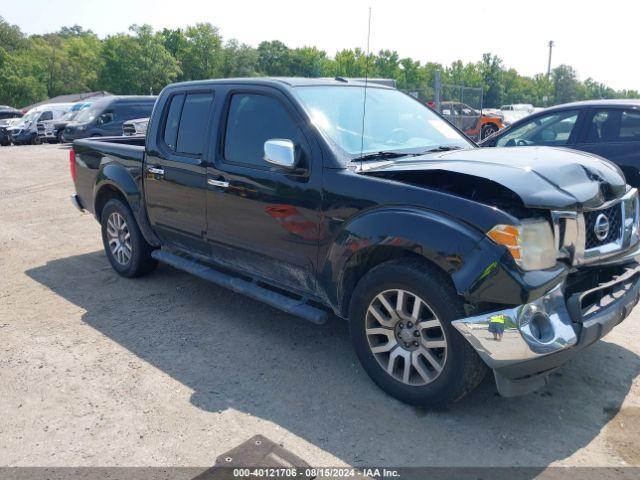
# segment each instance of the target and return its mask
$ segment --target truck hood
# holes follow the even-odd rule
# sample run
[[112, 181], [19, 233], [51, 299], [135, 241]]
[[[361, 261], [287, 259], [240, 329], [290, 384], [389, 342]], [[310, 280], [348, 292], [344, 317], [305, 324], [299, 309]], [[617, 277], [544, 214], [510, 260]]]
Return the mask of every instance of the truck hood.
[[596, 208], [608, 201], [622, 196], [626, 190], [625, 176], [616, 165], [600, 157], [583, 152], [563, 148], [541, 147], [510, 147], [506, 148], [478, 148], [445, 152], [374, 164], [363, 164], [362, 173], [447, 190], [455, 190], [450, 193], [466, 196], [460, 185], [466, 185], [465, 189], [471, 190], [482, 186], [497, 185], [496, 197], [506, 189], [516, 195], [525, 207], [534, 208], [578, 210], [585, 208]]

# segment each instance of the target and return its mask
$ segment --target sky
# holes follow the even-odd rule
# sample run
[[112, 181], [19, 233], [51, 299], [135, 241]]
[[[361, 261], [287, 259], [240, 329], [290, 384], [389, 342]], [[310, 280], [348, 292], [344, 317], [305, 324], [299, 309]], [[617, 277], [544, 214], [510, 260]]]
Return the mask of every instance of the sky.
[[156, 29], [182, 27], [199, 22], [209, 22], [218, 27], [225, 41], [232, 38], [256, 47], [263, 40], [280, 40], [290, 47], [316, 46], [331, 55], [343, 48], [366, 48], [368, 8], [372, 8], [370, 51], [389, 49], [423, 62], [432, 61], [448, 64], [458, 59], [468, 62], [479, 61], [483, 53], [490, 52], [499, 56], [507, 67], [513, 67], [526, 76], [547, 71], [548, 41], [554, 40], [552, 67], [563, 63], [574, 66], [581, 81], [589, 77], [617, 89], [640, 89], [640, 64], [637, 60], [640, 43], [637, 26], [640, 15], [640, 3], [636, 0], [511, 0], [490, 2], [462, 0], [419, 1], [399, 0], [324, 0], [320, 1], [290, 0], [265, 0], [252, 2], [244, 0], [137, 0], [29, 0], [25, 2], [0, 0], [0, 13], [9, 23], [16, 24], [27, 34], [38, 34], [56, 31], [62, 26], [77, 24], [94, 31], [101, 37], [126, 31], [130, 25], [148, 23]]

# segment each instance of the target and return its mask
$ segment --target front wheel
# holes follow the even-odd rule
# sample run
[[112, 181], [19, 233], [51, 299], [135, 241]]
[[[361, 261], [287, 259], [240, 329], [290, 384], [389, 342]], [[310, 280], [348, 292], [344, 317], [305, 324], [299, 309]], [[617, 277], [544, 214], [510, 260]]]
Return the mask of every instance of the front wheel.
[[387, 262], [372, 269], [358, 284], [352, 296], [350, 312], [350, 330], [356, 353], [365, 370], [375, 383], [386, 392], [404, 402], [415, 405], [433, 407], [457, 401], [477, 386], [486, 374], [487, 368], [472, 347], [451, 324], [452, 320], [465, 317], [462, 303], [445, 275], [422, 261], [401, 259]]
[[483, 140], [488, 137], [492, 135], [498, 131], [498, 127], [496, 125], [492, 124], [488, 124], [484, 126], [483, 125], [481, 132], [481, 139]]
[[106, 254], [112, 266], [117, 273], [125, 277], [137, 277], [151, 272], [157, 265], [157, 261], [150, 256], [154, 248], [146, 242], [129, 207], [118, 199], [111, 199], [106, 203], [101, 215], [102, 237]]

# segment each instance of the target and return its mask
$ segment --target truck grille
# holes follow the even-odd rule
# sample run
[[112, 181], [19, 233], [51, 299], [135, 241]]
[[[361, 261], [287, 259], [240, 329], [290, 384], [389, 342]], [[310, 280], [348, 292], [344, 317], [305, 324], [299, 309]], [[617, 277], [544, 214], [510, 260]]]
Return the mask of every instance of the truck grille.
[[37, 131], [39, 135], [44, 135], [45, 133], [45, 128], [44, 124], [40, 123], [38, 123], [37, 126]]
[[136, 129], [133, 123], [124, 123], [123, 126], [123, 134], [127, 136], [136, 135]]
[[[620, 203], [608, 208], [600, 210], [585, 212], [585, 249], [590, 249], [617, 242], [621, 239], [622, 229], [621, 213], [622, 206]], [[598, 238], [596, 231], [597, 223], [602, 214], [605, 216], [608, 222], [608, 233], [602, 238]]]

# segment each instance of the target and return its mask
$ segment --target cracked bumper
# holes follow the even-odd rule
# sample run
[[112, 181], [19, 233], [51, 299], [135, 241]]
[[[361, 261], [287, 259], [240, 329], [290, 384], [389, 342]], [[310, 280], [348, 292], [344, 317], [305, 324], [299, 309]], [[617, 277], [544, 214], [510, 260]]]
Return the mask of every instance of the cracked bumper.
[[[504, 396], [512, 396], [529, 393], [544, 385], [549, 373], [566, 362], [580, 350], [601, 338], [626, 317], [638, 302], [640, 294], [640, 265], [635, 263], [623, 269], [612, 279], [580, 292], [566, 295], [563, 283], [533, 302], [516, 307], [453, 321], [453, 325], [470, 343], [489, 367], [494, 370], [498, 390]], [[497, 318], [502, 319], [502, 339], [497, 339], [489, 325]]]

